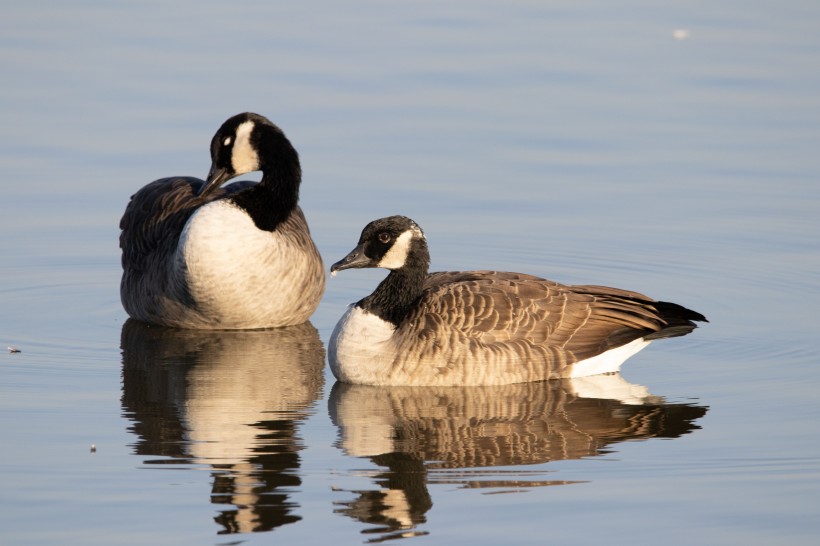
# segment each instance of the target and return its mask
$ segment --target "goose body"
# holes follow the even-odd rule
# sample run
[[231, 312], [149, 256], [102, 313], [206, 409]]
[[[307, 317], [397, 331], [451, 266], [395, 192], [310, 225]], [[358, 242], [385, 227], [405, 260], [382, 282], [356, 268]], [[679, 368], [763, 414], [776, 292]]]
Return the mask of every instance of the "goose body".
[[372, 294], [349, 307], [333, 331], [328, 350], [331, 369], [338, 380], [346, 383], [380, 385], [493, 385], [587, 376], [618, 371], [623, 362], [655, 339], [684, 335], [696, 328], [694, 322], [707, 320], [700, 314], [673, 303], [656, 301], [636, 292], [599, 286], [569, 286], [527, 274], [491, 271], [438, 272], [428, 274], [429, 254], [423, 232], [410, 218], [395, 216], [373, 221], [364, 228], [358, 246], [330, 269], [333, 273], [348, 268], [383, 267], [391, 272]]
[[[121, 284], [121, 301], [131, 318], [159, 325], [198, 329], [243, 329], [288, 326], [305, 322], [315, 310], [324, 291], [325, 277], [321, 258], [310, 235], [307, 223], [298, 203], [301, 172], [298, 154], [280, 129], [262, 116], [245, 112], [227, 120], [213, 138], [211, 146], [212, 166], [206, 181], [190, 177], [164, 178], [148, 184], [132, 196], [120, 223], [123, 274]], [[239, 175], [261, 169], [263, 175], [260, 182], [237, 182], [221, 187], [223, 183]]]

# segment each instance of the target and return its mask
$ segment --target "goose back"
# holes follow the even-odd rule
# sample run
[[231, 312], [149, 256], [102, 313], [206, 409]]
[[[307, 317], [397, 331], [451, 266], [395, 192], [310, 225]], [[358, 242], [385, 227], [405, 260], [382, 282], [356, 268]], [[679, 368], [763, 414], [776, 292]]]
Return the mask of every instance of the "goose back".
[[594, 373], [616, 371], [621, 362], [648, 344], [644, 337], [662, 332], [670, 322], [679, 327], [695, 328], [687, 318], [661, 315], [653, 300], [639, 293], [603, 287], [568, 286], [527, 274], [489, 271], [433, 273], [427, 277], [422, 294], [410, 312], [383, 342], [363, 347], [348, 339], [347, 346], [333, 348], [334, 357], [340, 349], [373, 354], [353, 356], [359, 368], [355, 382], [387, 384], [463, 385], [502, 384], [589, 375], [587, 371], [575, 368], [577, 364], [621, 347], [625, 347], [621, 354], [610, 355], [617, 363], [593, 368]]

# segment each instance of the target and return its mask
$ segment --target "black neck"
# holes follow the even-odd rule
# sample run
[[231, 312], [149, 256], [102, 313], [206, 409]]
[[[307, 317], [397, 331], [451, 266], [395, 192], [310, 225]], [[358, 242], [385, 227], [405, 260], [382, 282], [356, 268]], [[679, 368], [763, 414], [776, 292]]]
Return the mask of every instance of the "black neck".
[[269, 153], [262, 158], [261, 168], [263, 175], [260, 183], [236, 194], [231, 198], [236, 204], [246, 210], [260, 230], [273, 231], [289, 217], [298, 204], [301, 171], [298, 154], [285, 138], [284, 143], [280, 142], [274, 153]]
[[373, 293], [358, 302], [358, 306], [397, 326], [412, 309], [422, 293], [429, 266], [429, 257], [426, 251], [426, 245], [421, 241], [422, 247], [415, 255], [411, 253], [404, 267], [393, 271], [381, 282]]

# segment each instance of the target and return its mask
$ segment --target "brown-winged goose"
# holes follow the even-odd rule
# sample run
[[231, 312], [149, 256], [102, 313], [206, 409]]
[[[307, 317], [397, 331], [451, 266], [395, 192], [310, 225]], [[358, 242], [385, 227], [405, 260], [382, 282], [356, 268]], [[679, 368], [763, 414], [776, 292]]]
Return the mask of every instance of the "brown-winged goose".
[[693, 321], [706, 321], [703, 315], [673, 303], [657, 301], [635, 292], [599, 286], [568, 286], [526, 274], [490, 271], [439, 272], [428, 274], [429, 254], [424, 234], [415, 222], [400, 215], [374, 220], [364, 228], [356, 248], [330, 268], [332, 273], [349, 268], [383, 267], [391, 271], [371, 295], [350, 306], [333, 331], [328, 348], [330, 366], [336, 378], [345, 383], [381, 385], [475, 385], [505, 384], [586, 376], [617, 371], [624, 361], [656, 339], [686, 335], [696, 327]]
[[[160, 325], [198, 329], [244, 329], [286, 326], [306, 322], [318, 305], [325, 287], [325, 276], [321, 258], [310, 234], [306, 220], [298, 204], [301, 170], [298, 154], [281, 129], [264, 117], [253, 113], [243, 113], [226, 120], [211, 140], [212, 164], [206, 181], [190, 177], [172, 177], [153, 181], [133, 195], [120, 222], [123, 275], [121, 283], [121, 299], [126, 312], [135, 319]], [[221, 188], [223, 183], [239, 175], [262, 170], [261, 182], [236, 182]]]

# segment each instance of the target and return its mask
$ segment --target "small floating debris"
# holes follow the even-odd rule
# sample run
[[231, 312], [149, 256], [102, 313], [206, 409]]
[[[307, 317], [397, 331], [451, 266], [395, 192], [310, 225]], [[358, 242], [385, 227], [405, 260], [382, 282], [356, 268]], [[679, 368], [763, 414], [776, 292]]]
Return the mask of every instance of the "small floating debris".
[[675, 29], [673, 32], [673, 38], [677, 40], [685, 40], [689, 38], [690, 36], [690, 31], [687, 29], [680, 28], [682, 29]]
[[92, 443], [90, 446], [90, 453], [96, 453], [97, 447], [96, 449], [96, 445]]
[[23, 352], [19, 349], [13, 346], [8, 346], [7, 348], [10, 354], [11, 353], [20, 353]]

